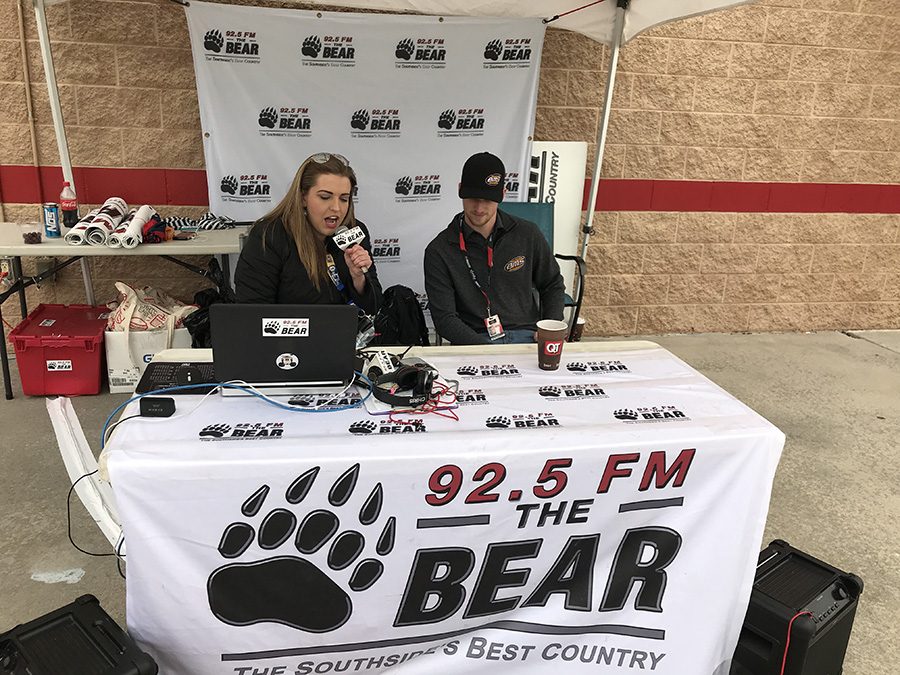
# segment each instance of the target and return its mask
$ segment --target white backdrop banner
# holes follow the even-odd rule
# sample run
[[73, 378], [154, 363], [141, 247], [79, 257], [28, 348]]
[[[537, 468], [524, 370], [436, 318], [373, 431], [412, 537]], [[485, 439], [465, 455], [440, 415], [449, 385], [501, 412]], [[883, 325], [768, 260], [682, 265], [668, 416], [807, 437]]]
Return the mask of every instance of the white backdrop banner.
[[[256, 400], [214, 397], [197, 409], [195, 397], [178, 397], [179, 417], [164, 420], [141, 418], [122, 425], [108, 446], [109, 468], [128, 546], [127, 602], [129, 631], [169, 675], [297, 675], [389, 672], [410, 675], [441, 673], [654, 673], [658, 675], [726, 675], [748, 602], [773, 478], [784, 440], [781, 432], [664, 349], [644, 348], [615, 351], [572, 350], [555, 372], [539, 371], [534, 352], [423, 356], [443, 374], [460, 380], [458, 421], [432, 415], [371, 417], [359, 408], [314, 415], [289, 413]], [[312, 395], [291, 401], [305, 407], [325, 399]], [[359, 401], [355, 393], [336, 403]]]
[[541, 19], [503, 19], [330, 13], [191, 2], [186, 10], [196, 73], [211, 211], [240, 220], [254, 220], [267, 212], [283, 197], [301, 161], [314, 152], [337, 152], [349, 159], [358, 176], [357, 216], [370, 227], [375, 262], [384, 286], [402, 282], [420, 293], [423, 288], [422, 259], [425, 246], [461, 208], [456, 189], [465, 158], [485, 150], [502, 157], [509, 174], [507, 200], [525, 200], [518, 187], [527, 172], [544, 29]]

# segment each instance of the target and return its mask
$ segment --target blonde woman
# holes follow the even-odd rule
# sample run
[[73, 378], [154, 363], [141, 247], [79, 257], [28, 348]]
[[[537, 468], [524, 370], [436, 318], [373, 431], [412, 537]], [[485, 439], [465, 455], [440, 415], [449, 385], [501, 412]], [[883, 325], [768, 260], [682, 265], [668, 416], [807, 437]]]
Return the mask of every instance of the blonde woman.
[[[382, 291], [371, 256], [369, 233], [364, 224], [355, 219], [352, 198], [357, 183], [355, 174], [345, 157], [336, 154], [318, 153], [306, 159], [300, 166], [286, 195], [272, 211], [257, 221], [250, 230], [235, 271], [236, 300], [240, 303], [305, 304], [344, 304], [351, 302], [373, 316], [381, 305]], [[366, 236], [362, 243], [341, 251], [331, 237], [341, 225], [361, 227]]]

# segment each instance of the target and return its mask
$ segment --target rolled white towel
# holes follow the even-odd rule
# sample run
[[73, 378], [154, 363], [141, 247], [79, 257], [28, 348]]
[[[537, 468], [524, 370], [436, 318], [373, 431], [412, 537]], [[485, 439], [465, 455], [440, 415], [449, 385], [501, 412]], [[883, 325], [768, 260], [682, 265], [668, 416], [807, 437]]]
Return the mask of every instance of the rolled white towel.
[[99, 212], [100, 208], [95, 208], [80, 219], [65, 235], [65, 241], [71, 245], [83, 245], [87, 243], [86, 238], [86, 231], [88, 227]]
[[142, 205], [139, 209], [130, 211], [129, 213], [110, 236], [107, 243], [111, 248], [122, 247], [129, 249], [134, 248], [142, 242], [142, 233], [144, 225], [157, 213], [154, 208], [148, 205]]
[[106, 200], [86, 230], [85, 237], [89, 245], [105, 246], [109, 236], [116, 228], [128, 211], [127, 203], [119, 197], [112, 197]]

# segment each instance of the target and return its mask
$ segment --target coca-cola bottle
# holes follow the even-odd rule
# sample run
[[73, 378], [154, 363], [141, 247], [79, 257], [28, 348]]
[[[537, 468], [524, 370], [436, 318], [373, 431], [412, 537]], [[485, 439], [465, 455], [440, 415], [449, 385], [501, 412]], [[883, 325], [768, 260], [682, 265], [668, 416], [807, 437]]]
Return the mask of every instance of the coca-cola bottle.
[[67, 228], [72, 228], [79, 220], [78, 206], [76, 194], [68, 181], [66, 181], [60, 195], [60, 209], [62, 213], [62, 224]]

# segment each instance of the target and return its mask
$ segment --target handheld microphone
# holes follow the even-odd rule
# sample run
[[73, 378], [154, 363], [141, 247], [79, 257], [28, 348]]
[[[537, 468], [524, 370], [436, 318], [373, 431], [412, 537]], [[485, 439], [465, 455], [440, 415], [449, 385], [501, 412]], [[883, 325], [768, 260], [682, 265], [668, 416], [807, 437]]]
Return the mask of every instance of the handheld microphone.
[[[332, 237], [336, 245], [343, 251], [364, 240], [365, 234], [359, 226], [355, 225], [351, 228], [341, 224], [336, 230]], [[368, 267], [361, 268], [364, 275], [368, 275]]]

